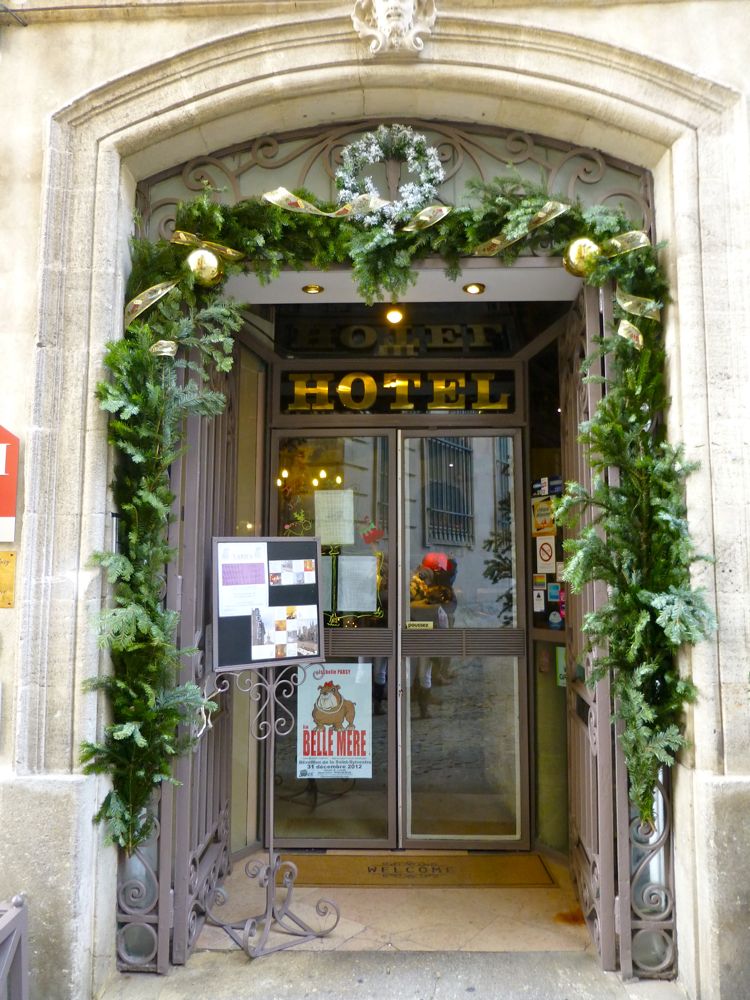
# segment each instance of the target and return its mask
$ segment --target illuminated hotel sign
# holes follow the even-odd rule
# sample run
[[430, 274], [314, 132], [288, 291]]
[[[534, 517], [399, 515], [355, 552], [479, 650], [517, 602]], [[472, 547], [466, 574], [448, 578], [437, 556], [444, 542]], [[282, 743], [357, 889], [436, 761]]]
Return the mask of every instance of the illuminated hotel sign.
[[318, 323], [302, 318], [295, 318], [294, 322], [280, 321], [276, 333], [276, 346], [279, 353], [292, 357], [336, 355], [357, 353], [363, 356], [402, 358], [413, 358], [431, 355], [453, 356], [470, 354], [474, 356], [500, 357], [512, 355], [518, 348], [515, 324], [509, 320], [501, 323], [479, 324], [424, 325], [397, 327], [363, 324], [340, 326]]
[[513, 413], [515, 408], [514, 373], [510, 371], [407, 371], [390, 370], [381, 372], [350, 371], [340, 372], [308, 372], [286, 371], [281, 374], [281, 411], [288, 414], [347, 412], [353, 411], [383, 414], [405, 412], [425, 413], [444, 411], [466, 411], [474, 413]]

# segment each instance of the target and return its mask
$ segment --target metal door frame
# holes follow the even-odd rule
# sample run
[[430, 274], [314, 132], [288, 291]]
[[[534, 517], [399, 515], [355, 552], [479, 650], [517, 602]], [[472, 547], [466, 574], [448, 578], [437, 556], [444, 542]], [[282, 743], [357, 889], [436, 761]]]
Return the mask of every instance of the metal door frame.
[[[408, 589], [411, 570], [403, 563], [404, 543], [403, 483], [406, 473], [404, 439], [425, 439], [437, 434], [441, 437], [512, 437], [515, 464], [513, 490], [516, 515], [514, 544], [516, 555], [516, 624], [513, 628], [492, 629], [452, 629], [440, 638], [443, 643], [447, 641], [452, 655], [487, 654], [488, 641], [494, 640], [491, 655], [513, 656], [518, 660], [516, 674], [519, 686], [519, 838], [511, 841], [466, 839], [446, 840], [407, 837], [405, 823], [406, 804], [405, 757], [406, 714], [408, 706], [404, 691], [406, 684], [406, 657], [423, 654], [429, 645], [430, 633], [408, 631], [403, 620], [403, 605], [399, 605], [398, 651], [399, 683], [398, 726], [399, 732], [398, 776], [399, 846], [419, 849], [516, 851], [529, 849], [531, 845], [531, 816], [532, 812], [531, 761], [532, 748], [529, 637], [527, 626], [524, 478], [526, 461], [525, 438], [528, 429], [519, 422], [514, 426], [491, 427], [468, 424], [457, 429], [402, 428], [398, 435], [397, 475], [399, 490], [398, 506], [399, 518], [398, 560], [397, 572], [400, 596]], [[518, 379], [523, 382], [523, 373], [519, 370]], [[525, 398], [525, 388], [520, 397]]]
[[[297, 436], [318, 439], [338, 439], [348, 437], [384, 437], [389, 443], [389, 466], [391, 468], [396, 447], [396, 429], [379, 426], [315, 427], [312, 431], [298, 418], [293, 425], [271, 428], [269, 439], [268, 460], [269, 466], [267, 507], [271, 534], [280, 534], [278, 519], [278, 506], [275, 502], [274, 486], [279, 475], [278, 461], [279, 441]], [[391, 620], [384, 628], [372, 627], [353, 630], [324, 628], [324, 647], [327, 659], [339, 659], [358, 655], [385, 656], [395, 668], [396, 632]], [[274, 836], [276, 847], [373, 849], [388, 850], [397, 848], [397, 819], [394, 803], [389, 795], [387, 803], [387, 834], [386, 838], [358, 839], [307, 838], [303, 841]], [[389, 789], [396, 780], [396, 734], [394, 725], [388, 739], [387, 781]], [[397, 696], [397, 670], [389, 669], [387, 679], [389, 704], [395, 704]], [[389, 571], [388, 586], [388, 610], [395, 607], [397, 581], [393, 573]], [[389, 510], [394, 510], [397, 496], [395, 479], [389, 477], [388, 498]], [[389, 565], [395, 562], [396, 537], [390, 537], [388, 551]], [[266, 806], [263, 817], [263, 840], [267, 844], [268, 810]], [[369, 644], [369, 652], [361, 648]]]
[[[392, 668], [388, 672], [388, 703], [396, 706], [388, 745], [388, 838], [378, 840], [314, 838], [293, 841], [275, 836], [276, 845], [304, 848], [370, 848], [393, 849], [404, 847], [407, 841], [403, 824], [404, 797], [403, 756], [405, 724], [404, 669], [404, 642], [408, 651], [424, 637], [404, 630], [399, 596], [409, 581], [403, 563], [402, 508], [403, 438], [426, 438], [436, 433], [434, 415], [416, 414], [408, 416], [414, 427], [396, 429], [382, 424], [379, 417], [360, 417], [360, 426], [342, 425], [313, 427], [298, 418], [271, 429], [268, 468], [270, 532], [278, 533], [279, 528], [273, 490], [279, 474], [278, 461], [279, 441], [296, 436], [313, 438], [384, 437], [389, 441], [389, 467], [395, 474], [389, 477], [389, 508], [397, 514], [397, 534], [390, 534], [389, 555], [388, 605], [391, 615], [387, 628], [356, 629], [356, 635], [345, 629], [325, 629], [325, 650], [330, 658], [361, 654], [363, 642], [373, 642], [373, 655], [387, 655]], [[503, 631], [504, 652], [518, 658], [519, 704], [520, 837], [516, 840], [479, 842], [475, 840], [447, 841], [408, 839], [408, 846], [437, 849], [462, 849], [526, 850], [531, 844], [531, 740], [528, 643], [525, 587], [517, 585], [517, 626]], [[511, 427], [506, 416], [501, 426], [490, 427], [487, 419], [473, 420], [459, 430], [448, 428], [440, 436], [512, 437], [517, 468], [513, 486], [517, 517], [515, 544], [518, 582], [525, 580], [525, 547], [523, 541], [523, 473], [525, 462], [524, 433], [521, 417]], [[479, 650], [482, 637], [465, 637], [462, 630], [452, 630], [458, 633], [461, 646]]]

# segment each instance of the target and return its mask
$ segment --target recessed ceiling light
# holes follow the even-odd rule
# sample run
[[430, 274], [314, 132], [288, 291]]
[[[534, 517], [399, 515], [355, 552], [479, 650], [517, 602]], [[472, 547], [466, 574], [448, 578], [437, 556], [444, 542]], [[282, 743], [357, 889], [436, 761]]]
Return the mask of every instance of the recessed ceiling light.
[[462, 290], [469, 295], [480, 295], [484, 293], [486, 289], [485, 283], [477, 282], [471, 282], [462, 286]]
[[396, 306], [392, 306], [386, 313], [386, 317], [389, 323], [394, 324], [394, 325], [399, 323], [403, 320], [404, 316], [403, 310]]
[[302, 291], [307, 294], [311, 295], [315, 295], [320, 294], [325, 290], [323, 286], [314, 283], [312, 284], [307, 284], [302, 286]]

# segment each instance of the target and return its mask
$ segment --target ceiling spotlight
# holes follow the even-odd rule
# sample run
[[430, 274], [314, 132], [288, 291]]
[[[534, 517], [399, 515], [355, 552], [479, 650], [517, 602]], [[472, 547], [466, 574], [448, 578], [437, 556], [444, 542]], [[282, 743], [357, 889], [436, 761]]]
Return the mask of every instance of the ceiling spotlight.
[[302, 291], [307, 294], [311, 295], [315, 295], [320, 294], [325, 290], [323, 286], [318, 284], [313, 283], [311, 284], [306, 284], [302, 286]]
[[472, 282], [464, 285], [462, 288], [464, 292], [470, 295], [480, 295], [484, 293], [486, 289], [485, 283], [477, 282]]
[[404, 316], [403, 310], [396, 306], [391, 306], [386, 313], [386, 318], [388, 322], [395, 325], [399, 323], [403, 320]]

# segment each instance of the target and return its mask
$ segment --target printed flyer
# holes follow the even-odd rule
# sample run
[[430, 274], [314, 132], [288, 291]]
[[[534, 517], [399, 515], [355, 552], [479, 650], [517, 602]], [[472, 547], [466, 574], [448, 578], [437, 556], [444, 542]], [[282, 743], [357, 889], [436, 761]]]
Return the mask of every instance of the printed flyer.
[[372, 663], [356, 663], [326, 664], [314, 669], [308, 669], [306, 679], [299, 684], [297, 697], [297, 778], [372, 778]]
[[214, 647], [214, 669], [241, 669], [248, 666], [307, 658], [323, 659], [319, 597], [318, 544], [315, 539], [295, 538], [265, 539], [248, 537], [244, 538], [215, 539], [214, 606], [216, 621], [216, 639]]

